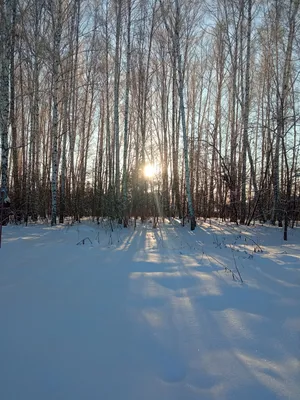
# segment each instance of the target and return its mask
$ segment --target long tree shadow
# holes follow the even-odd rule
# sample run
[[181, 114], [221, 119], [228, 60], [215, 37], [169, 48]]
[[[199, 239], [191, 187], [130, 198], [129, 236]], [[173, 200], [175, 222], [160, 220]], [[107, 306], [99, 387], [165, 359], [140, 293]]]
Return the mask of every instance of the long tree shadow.
[[[218, 296], [196, 296], [192, 297], [188, 295], [189, 288], [197, 286], [197, 279], [183, 274], [144, 275], [141, 268], [140, 281], [136, 282], [135, 288], [140, 287], [141, 291], [134, 291], [131, 295], [131, 310], [130, 314], [136, 330], [135, 335], [138, 343], [144, 356], [143, 358], [150, 368], [149, 373], [158, 377], [166, 383], [177, 383], [177, 392], [185, 398], [193, 398], [210, 399], [221, 398], [230, 400], [243, 398], [248, 399], [255, 397], [262, 400], [279, 398], [273, 388], [267, 383], [268, 379], [281, 380], [281, 375], [264, 364], [261, 356], [254, 357], [258, 364], [263, 363], [266, 382], [261, 378], [262, 374], [261, 370], [247, 364], [245, 360], [248, 353], [252, 353], [257, 344], [257, 340], [248, 346], [245, 341], [236, 340], [235, 331], [232, 340], [228, 335], [221, 319], [216, 316], [218, 312], [237, 307], [243, 312], [254, 312], [251, 302], [254, 297], [254, 293], [241, 294], [238, 288], [236, 292], [238, 305], [235, 301], [235, 292], [230, 288]], [[185, 298], [177, 299], [174, 292], [179, 291], [187, 292]], [[256, 328], [253, 324], [249, 329]], [[259, 297], [258, 302], [263, 300]], [[136, 264], [134, 270], [138, 269]], [[243, 308], [244, 303], [247, 310]], [[146, 342], [148, 347], [144, 348]]]

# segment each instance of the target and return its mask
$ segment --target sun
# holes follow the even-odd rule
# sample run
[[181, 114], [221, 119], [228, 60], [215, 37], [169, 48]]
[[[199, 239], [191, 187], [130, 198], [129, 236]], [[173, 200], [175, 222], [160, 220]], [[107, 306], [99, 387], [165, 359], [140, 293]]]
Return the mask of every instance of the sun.
[[146, 166], [145, 164], [144, 170], [144, 174], [146, 178], [151, 178], [155, 175], [156, 171], [156, 170], [155, 166], [151, 164], [147, 164]]

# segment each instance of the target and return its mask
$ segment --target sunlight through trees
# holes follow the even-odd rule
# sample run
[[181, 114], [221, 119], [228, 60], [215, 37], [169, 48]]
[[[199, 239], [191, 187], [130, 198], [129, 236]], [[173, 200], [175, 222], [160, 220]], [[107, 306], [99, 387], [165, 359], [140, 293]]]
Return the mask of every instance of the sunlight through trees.
[[[299, 0], [268, 1], [246, 0], [239, 1], [159, 0], [98, 0], [27, 0], [23, 2], [5, 0], [0, 3], [0, 100], [1, 186], [11, 198], [10, 214], [15, 221], [49, 218], [54, 225], [70, 215], [78, 221], [82, 216], [111, 217], [126, 222], [130, 216], [145, 218], [154, 212], [148, 193], [154, 193], [152, 177], [156, 178], [155, 191], [160, 204], [159, 217], [189, 217], [193, 230], [197, 218], [217, 217], [245, 224], [257, 219], [286, 227], [292, 226], [299, 217], [300, 205], [299, 152], [300, 147], [299, 132]], [[6, 214], [3, 224], [9, 220]]]

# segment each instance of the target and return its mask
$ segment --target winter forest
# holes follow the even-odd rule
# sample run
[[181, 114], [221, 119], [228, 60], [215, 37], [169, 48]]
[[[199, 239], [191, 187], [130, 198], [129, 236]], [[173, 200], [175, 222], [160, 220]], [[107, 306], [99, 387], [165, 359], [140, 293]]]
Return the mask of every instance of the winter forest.
[[268, 221], [277, 226], [292, 227], [300, 216], [300, 137], [299, 132], [300, 98], [299, 62], [300, 46], [299, 0], [39, 0], [0, 0], [0, 68], [1, 196], [2, 205], [9, 197], [10, 215], [3, 209], [3, 224], [9, 219], [31, 221], [48, 218], [54, 226], [68, 215], [77, 220], [85, 216], [108, 217], [120, 220], [126, 226], [129, 217], [188, 217], [193, 231], [197, 219], [215, 217], [245, 224], [254, 220]]
[[300, 400], [300, 336], [300, 0], [0, 0], [0, 322], [0, 399], [10, 400]]

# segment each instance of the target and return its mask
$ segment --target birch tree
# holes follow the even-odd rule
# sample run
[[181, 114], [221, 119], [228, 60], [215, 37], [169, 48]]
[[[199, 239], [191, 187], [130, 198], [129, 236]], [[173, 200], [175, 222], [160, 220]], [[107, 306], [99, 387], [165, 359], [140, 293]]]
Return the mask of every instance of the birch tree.
[[188, 210], [191, 221], [191, 230], [194, 230], [196, 226], [196, 222], [193, 205], [190, 181], [190, 174], [188, 150], [188, 143], [186, 123], [185, 105], [184, 96], [184, 79], [182, 58], [180, 40], [180, 36], [182, 24], [182, 18], [179, 0], [175, 0], [175, 17], [173, 26], [168, 22], [165, 8], [163, 2], [160, 0], [162, 11], [162, 15], [166, 29], [168, 32], [173, 42], [175, 58], [174, 62], [176, 63], [178, 84], [178, 88], [179, 102], [181, 121], [183, 140], [184, 168], [185, 166], [185, 185], [188, 204]]
[[1, 187], [2, 193], [7, 193], [8, 189], [8, 173], [9, 151], [8, 139], [9, 117], [9, 108], [10, 104], [9, 91], [9, 76], [10, 54], [10, 46], [11, 42], [10, 38], [11, 20], [11, 0], [2, 0], [0, 3], [0, 20], [1, 18], [0, 27], [0, 126], [1, 148]]
[[52, 198], [51, 219], [51, 225], [56, 225], [57, 209], [57, 188], [58, 166], [58, 142], [59, 106], [60, 73], [60, 50], [62, 30], [62, 0], [57, 0], [52, 3], [52, 11], [51, 15], [52, 21], [53, 43], [53, 63], [52, 68], [53, 78], [52, 107], [52, 166], [51, 189]]
[[115, 172], [116, 170], [115, 179], [115, 197], [116, 213], [119, 218], [120, 216], [120, 152], [119, 113], [119, 102], [120, 80], [120, 70], [121, 48], [121, 33], [122, 11], [123, 0], [115, 1], [116, 23], [115, 51], [114, 70], [114, 130], [115, 152]]
[[122, 190], [123, 196], [123, 219], [124, 227], [127, 227], [128, 223], [128, 189], [127, 185], [128, 179], [127, 163], [128, 151], [128, 136], [129, 114], [129, 103], [130, 81], [131, 59], [131, 12], [132, 4], [131, 0], [127, 0], [127, 36], [126, 75], [125, 99], [124, 122], [124, 135], [123, 166]]

